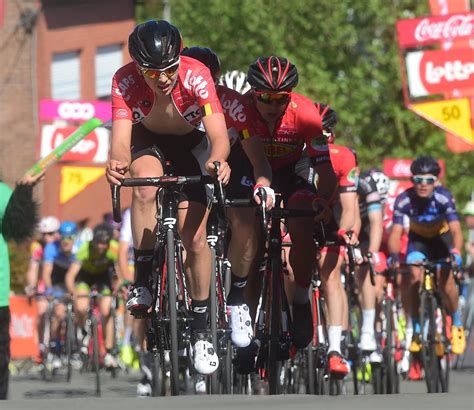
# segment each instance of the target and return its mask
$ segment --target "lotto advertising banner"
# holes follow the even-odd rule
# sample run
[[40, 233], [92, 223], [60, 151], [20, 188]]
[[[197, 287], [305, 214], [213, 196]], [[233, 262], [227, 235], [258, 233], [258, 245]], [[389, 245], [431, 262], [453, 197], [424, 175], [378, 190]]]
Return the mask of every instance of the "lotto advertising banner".
[[39, 116], [40, 121], [60, 120], [64, 120], [68, 122], [84, 122], [94, 117], [106, 122], [111, 118], [111, 103], [103, 101], [84, 101], [50, 100], [46, 100], [44, 99], [40, 101], [40, 109]]
[[34, 357], [38, 354], [37, 316], [37, 310], [36, 301], [32, 300], [31, 303], [26, 296], [11, 296], [10, 300], [11, 322], [10, 326], [11, 346], [11, 355], [13, 359], [20, 359]]
[[468, 13], [462, 13], [440, 16], [430, 16], [414, 19], [399, 20], [397, 23], [397, 30], [399, 45], [405, 47], [427, 45], [443, 41], [470, 40], [474, 35], [474, 13], [470, 12]]
[[[108, 158], [109, 141], [110, 131], [103, 127], [97, 127], [82, 140], [63, 156], [59, 161], [78, 161], [96, 163], [105, 163]], [[76, 130], [76, 127], [57, 127], [53, 125], [44, 125], [42, 129], [40, 145], [40, 157], [43, 158], [46, 156], [62, 143], [66, 137]]]
[[456, 49], [447, 51], [440, 50], [434, 51], [420, 51], [407, 53], [406, 58], [406, 65], [408, 80], [409, 91], [411, 97], [420, 97], [439, 94], [456, 94], [459, 96], [474, 95], [474, 50], [468, 49]]
[[447, 148], [453, 152], [474, 151], [474, 13], [470, 10], [469, 2], [462, 0], [430, 0], [430, 8], [434, 15], [397, 21], [397, 31], [404, 97], [406, 107], [447, 132]]

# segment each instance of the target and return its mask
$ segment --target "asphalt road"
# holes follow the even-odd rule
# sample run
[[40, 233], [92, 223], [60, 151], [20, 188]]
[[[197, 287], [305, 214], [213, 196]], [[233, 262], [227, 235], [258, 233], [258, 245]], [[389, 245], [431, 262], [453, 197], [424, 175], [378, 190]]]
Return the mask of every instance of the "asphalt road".
[[10, 400], [0, 403], [0, 409], [39, 409], [92, 410], [96, 409], [107, 410], [130, 409], [128, 410], [165, 409], [209, 410], [214, 409], [242, 409], [247, 407], [260, 410], [269, 409], [275, 410], [284, 409], [345, 409], [350, 410], [369, 409], [398, 410], [421, 409], [465, 410], [474, 409], [474, 369], [451, 372], [450, 393], [427, 395], [424, 382], [402, 382], [400, 395], [377, 395], [355, 396], [351, 395], [334, 397], [326, 396], [293, 395], [275, 396], [211, 396], [201, 395], [137, 399], [135, 395], [139, 374], [120, 374], [115, 380], [107, 373], [102, 374], [102, 394], [100, 398], [94, 396], [94, 379], [92, 374], [84, 374], [74, 373], [72, 382], [68, 383], [60, 376], [51, 382], [44, 382], [34, 371], [22, 369], [19, 374], [12, 376], [10, 386]]

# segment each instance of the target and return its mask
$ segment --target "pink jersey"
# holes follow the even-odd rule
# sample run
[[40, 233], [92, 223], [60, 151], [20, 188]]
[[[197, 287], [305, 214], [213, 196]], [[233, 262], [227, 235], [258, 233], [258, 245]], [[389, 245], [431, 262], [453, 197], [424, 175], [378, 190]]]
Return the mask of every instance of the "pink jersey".
[[[263, 140], [265, 152], [274, 171], [297, 162], [301, 156], [305, 141], [310, 141], [314, 136], [322, 134], [322, 127], [320, 115], [313, 101], [299, 94], [292, 92], [290, 101], [283, 115], [277, 123], [273, 133], [270, 132], [267, 125], [259, 115], [256, 116], [258, 121], [257, 130]], [[246, 96], [253, 106], [253, 98], [250, 94]]]
[[[196, 128], [200, 128], [202, 117], [215, 113], [222, 113], [222, 108], [218, 98], [213, 80], [207, 67], [193, 58], [181, 56], [178, 72], [178, 78], [175, 86], [171, 93], [172, 100], [177, 110], [184, 120]], [[112, 120], [127, 119], [135, 123], [141, 122], [151, 111], [155, 102], [155, 92], [148, 87], [142, 75], [136, 67], [135, 63], [131, 62], [118, 70], [113, 77], [112, 86]]]
[[248, 105], [248, 99], [236, 91], [221, 85], [217, 85], [216, 89], [224, 113], [231, 147], [238, 141], [252, 137], [257, 135], [254, 124], [256, 120], [255, 113]]

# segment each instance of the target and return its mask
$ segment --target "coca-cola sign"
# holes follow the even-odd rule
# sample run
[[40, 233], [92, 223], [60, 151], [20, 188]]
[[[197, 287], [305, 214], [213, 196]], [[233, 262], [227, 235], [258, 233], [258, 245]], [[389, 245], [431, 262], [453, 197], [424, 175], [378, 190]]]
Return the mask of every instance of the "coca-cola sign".
[[474, 36], [474, 12], [469, 12], [442, 16], [433, 16], [415, 19], [398, 20], [397, 25], [397, 29], [399, 45], [403, 47], [426, 45], [445, 41], [468, 40]]
[[[109, 131], [101, 127], [95, 129], [61, 158], [61, 161], [76, 161], [98, 163], [102, 163], [106, 162], [108, 157], [109, 137]], [[46, 125], [42, 127], [40, 157], [45, 157], [65, 140], [77, 128], [73, 127], [69, 127], [59, 128], [52, 125]]]
[[456, 90], [474, 90], [474, 52], [470, 49], [457, 49], [445, 51], [443, 50], [429, 51], [420, 51], [408, 53], [406, 57], [406, 64], [409, 92], [412, 97], [419, 97], [437, 94], [453, 93]]
[[[390, 178], [401, 179], [406, 178], [410, 178], [412, 175], [410, 169], [411, 165], [413, 161], [410, 159], [384, 159], [383, 164], [383, 169], [385, 174]], [[445, 168], [445, 164], [443, 160], [437, 160], [441, 168], [440, 178], [444, 175]]]

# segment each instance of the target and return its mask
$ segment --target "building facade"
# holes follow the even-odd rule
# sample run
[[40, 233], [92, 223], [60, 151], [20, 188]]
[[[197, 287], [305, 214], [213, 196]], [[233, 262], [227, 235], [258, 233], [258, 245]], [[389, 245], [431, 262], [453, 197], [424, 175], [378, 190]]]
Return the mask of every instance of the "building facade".
[[[99, 116], [105, 123], [110, 117], [110, 93], [112, 76], [116, 69], [129, 61], [127, 46], [128, 35], [135, 25], [134, 4], [133, 0], [11, 0], [4, 0], [4, 11], [3, 25], [0, 29], [0, 82], [2, 86], [0, 93], [0, 146], [0, 176], [8, 183], [12, 184], [34, 163], [55, 147], [77, 127], [92, 116]], [[103, 175], [106, 161], [109, 141], [108, 130], [98, 128], [59, 162], [49, 168], [44, 182], [40, 187], [39, 192], [43, 215], [51, 214], [63, 219], [82, 220], [89, 219], [91, 224], [101, 221], [104, 214], [110, 211], [110, 191]], [[130, 202], [130, 195], [124, 192], [124, 207]]]

